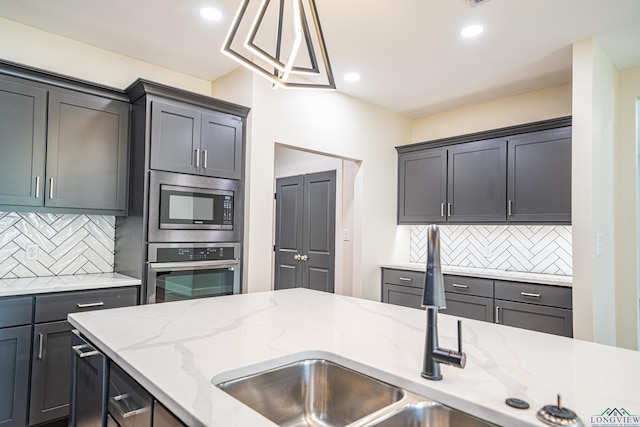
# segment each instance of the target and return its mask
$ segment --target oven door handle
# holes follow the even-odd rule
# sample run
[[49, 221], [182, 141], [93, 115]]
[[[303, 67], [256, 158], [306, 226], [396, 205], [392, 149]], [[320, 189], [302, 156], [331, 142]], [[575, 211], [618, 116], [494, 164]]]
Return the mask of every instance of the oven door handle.
[[149, 263], [149, 270], [160, 272], [173, 271], [182, 271], [207, 268], [212, 267], [234, 267], [240, 264], [240, 260], [215, 260], [213, 261], [204, 261], [182, 262], [158, 263]]

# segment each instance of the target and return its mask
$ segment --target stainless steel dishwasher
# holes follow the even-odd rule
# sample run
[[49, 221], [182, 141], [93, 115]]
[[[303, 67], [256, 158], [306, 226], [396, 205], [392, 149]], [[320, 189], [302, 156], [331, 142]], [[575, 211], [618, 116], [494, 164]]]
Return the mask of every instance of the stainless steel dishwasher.
[[69, 425], [75, 427], [101, 427], [105, 424], [107, 389], [107, 358], [84, 339], [77, 330], [72, 330], [72, 381]]

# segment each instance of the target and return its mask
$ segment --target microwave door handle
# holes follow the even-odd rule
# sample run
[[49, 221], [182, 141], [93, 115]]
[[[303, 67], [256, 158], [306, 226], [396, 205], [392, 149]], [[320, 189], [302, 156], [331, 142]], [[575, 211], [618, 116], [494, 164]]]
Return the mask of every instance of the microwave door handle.
[[173, 271], [182, 271], [198, 269], [203, 269], [209, 267], [233, 267], [240, 264], [240, 260], [221, 260], [217, 261], [205, 261], [183, 262], [159, 263], [149, 263], [149, 270], [160, 272]]

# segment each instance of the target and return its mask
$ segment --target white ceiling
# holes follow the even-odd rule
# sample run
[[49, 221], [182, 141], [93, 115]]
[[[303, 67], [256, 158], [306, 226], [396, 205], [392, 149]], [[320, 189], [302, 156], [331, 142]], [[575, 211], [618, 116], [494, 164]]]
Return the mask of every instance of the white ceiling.
[[[571, 81], [571, 55], [573, 42], [594, 36], [619, 70], [640, 65], [640, 0], [490, 0], [473, 8], [464, 0], [315, 0], [339, 91], [411, 117], [417, 117]], [[0, 16], [30, 26], [207, 80], [215, 80], [238, 65], [219, 51], [241, 0], [0, 0]], [[222, 21], [211, 23], [199, 18], [198, 9], [205, 5], [214, 5], [225, 13]], [[464, 39], [459, 36], [460, 28], [471, 23], [481, 23], [486, 29], [477, 39]], [[362, 77], [357, 83], [345, 82], [341, 77], [349, 71], [358, 71]]]

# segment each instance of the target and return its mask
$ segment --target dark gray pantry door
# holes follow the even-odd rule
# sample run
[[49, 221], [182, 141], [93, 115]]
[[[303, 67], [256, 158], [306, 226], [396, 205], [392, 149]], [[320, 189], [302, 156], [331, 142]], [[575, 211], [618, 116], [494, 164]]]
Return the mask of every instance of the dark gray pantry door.
[[301, 287], [330, 292], [334, 292], [335, 276], [335, 238], [336, 172], [331, 171], [276, 179], [275, 268], [275, 289], [283, 289]]

